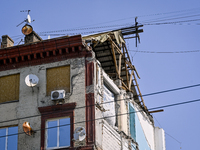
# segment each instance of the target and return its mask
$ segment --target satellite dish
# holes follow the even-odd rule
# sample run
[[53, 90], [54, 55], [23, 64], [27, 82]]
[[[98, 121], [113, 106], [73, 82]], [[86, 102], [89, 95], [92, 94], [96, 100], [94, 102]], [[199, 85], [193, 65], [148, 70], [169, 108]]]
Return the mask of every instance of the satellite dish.
[[22, 32], [24, 35], [28, 35], [32, 33], [33, 29], [31, 25], [25, 24], [22, 28]]
[[29, 14], [30, 10], [24, 10], [19, 12], [28, 12], [27, 17], [26, 19], [19, 24], [18, 23], [17, 27], [25, 22], [26, 22], [26, 24], [30, 23], [36, 20], [32, 20], [31, 22], [31, 18]]
[[84, 140], [86, 136], [86, 132], [84, 127], [77, 127], [74, 132], [74, 140], [76, 141], [80, 141]]
[[39, 80], [39, 79], [36, 75], [32, 74], [30, 74], [26, 76], [25, 81], [26, 85], [30, 87], [36, 86], [38, 84]]
[[26, 134], [30, 136], [34, 134], [32, 133], [35, 133], [35, 131], [33, 131], [32, 127], [31, 127], [29, 122], [24, 122], [23, 125], [23, 130], [25, 133]]

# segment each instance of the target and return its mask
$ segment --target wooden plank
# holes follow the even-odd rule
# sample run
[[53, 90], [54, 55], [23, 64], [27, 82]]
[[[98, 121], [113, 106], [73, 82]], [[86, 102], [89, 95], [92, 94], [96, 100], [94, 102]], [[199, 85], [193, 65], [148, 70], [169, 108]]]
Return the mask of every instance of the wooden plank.
[[114, 62], [117, 74], [118, 74], [118, 78], [119, 77], [119, 73], [116, 59], [115, 52], [112, 42], [111, 40], [112, 53], [113, 53]]
[[131, 74], [129, 83], [129, 87], [128, 87], [130, 91], [131, 89], [132, 78], [134, 71], [133, 69], [131, 72]]
[[119, 70], [118, 68], [119, 72], [119, 78], [121, 75], [121, 59], [122, 55], [119, 55]]

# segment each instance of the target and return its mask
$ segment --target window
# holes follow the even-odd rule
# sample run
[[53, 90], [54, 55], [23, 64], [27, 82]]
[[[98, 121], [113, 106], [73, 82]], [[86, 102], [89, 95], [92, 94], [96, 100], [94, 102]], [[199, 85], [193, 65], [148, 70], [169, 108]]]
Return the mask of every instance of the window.
[[134, 107], [132, 103], [129, 103], [129, 117], [130, 121], [129, 119], [130, 123], [130, 133], [132, 138], [136, 141], [136, 134], [135, 119], [135, 111]]
[[49, 97], [51, 93], [51, 91], [57, 90], [61, 90], [64, 89], [65, 91], [69, 93], [70, 91], [70, 66], [63, 66], [61, 67], [51, 68], [47, 69], [46, 76], [47, 78], [46, 93]]
[[0, 128], [0, 150], [17, 150], [18, 134], [17, 136], [18, 131], [18, 127], [16, 126], [14, 127]]
[[48, 120], [46, 123], [46, 147], [47, 149], [52, 148], [56, 148], [69, 147], [70, 145], [70, 118], [68, 117], [66, 118], [62, 118], [58, 119]]
[[19, 100], [19, 86], [20, 74], [15, 74], [13, 75], [12, 75], [0, 77], [0, 103], [2, 103], [10, 101]]
[[41, 114], [41, 129], [45, 129], [46, 130], [41, 130], [41, 150], [48, 149], [55, 149], [57, 150], [62, 149], [68, 147], [73, 147], [73, 143], [72, 138], [73, 140], [74, 122], [74, 109], [76, 105], [76, 103], [65, 103], [67, 104], [48, 106], [44, 107], [40, 107], [38, 108]]

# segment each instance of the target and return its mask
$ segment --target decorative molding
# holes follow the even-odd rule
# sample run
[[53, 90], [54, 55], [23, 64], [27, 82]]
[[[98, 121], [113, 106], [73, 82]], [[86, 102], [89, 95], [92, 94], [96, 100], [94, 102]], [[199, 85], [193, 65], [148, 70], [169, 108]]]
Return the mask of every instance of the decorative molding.
[[80, 34], [76, 36], [72, 36], [70, 37], [66, 36], [64, 37], [47, 40], [42, 41], [33, 43], [15, 46], [2, 49], [0, 49], [0, 71], [19, 68], [27, 66], [39, 65], [41, 64], [55, 62], [64, 60], [72, 58], [83, 57], [91, 57], [93, 53], [86, 51], [85, 47], [82, 42], [82, 38]]

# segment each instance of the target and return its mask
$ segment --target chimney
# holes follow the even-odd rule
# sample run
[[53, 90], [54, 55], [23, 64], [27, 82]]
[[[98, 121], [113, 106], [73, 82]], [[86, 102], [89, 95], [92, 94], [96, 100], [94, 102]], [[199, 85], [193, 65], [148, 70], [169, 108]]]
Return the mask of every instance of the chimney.
[[28, 35], [26, 35], [24, 39], [25, 39], [25, 44], [35, 42], [42, 41], [42, 38], [34, 31], [32, 31], [32, 33]]
[[2, 37], [1, 48], [5, 48], [14, 46], [14, 41], [7, 35], [3, 35]]

